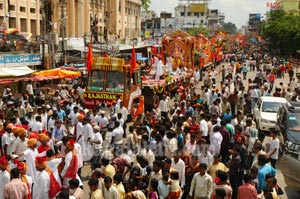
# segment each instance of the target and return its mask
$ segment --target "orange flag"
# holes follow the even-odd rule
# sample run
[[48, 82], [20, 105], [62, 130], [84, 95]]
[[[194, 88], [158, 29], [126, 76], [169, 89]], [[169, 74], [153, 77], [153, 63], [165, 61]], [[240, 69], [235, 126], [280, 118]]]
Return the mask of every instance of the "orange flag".
[[131, 75], [132, 73], [136, 67], [136, 55], [134, 46], [133, 45], [131, 55], [130, 70]]
[[86, 67], [88, 72], [91, 72], [92, 68], [92, 63], [93, 59], [92, 54], [92, 45], [90, 42], [88, 49], [88, 53], [86, 61]]
[[132, 118], [134, 120], [138, 115], [143, 113], [144, 111], [144, 100], [143, 97], [140, 101], [139, 105]]

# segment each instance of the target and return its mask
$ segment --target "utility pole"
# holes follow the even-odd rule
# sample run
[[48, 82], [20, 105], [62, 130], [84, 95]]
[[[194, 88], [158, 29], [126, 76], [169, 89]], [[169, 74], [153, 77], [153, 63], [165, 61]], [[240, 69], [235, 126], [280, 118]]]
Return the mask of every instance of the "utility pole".
[[46, 69], [45, 62], [46, 64], [45, 57], [45, 46], [47, 30], [47, 24], [46, 13], [47, 11], [46, 0], [42, 0], [42, 31], [41, 31], [43, 36], [42, 37], [42, 53], [41, 64], [43, 69]]
[[65, 66], [67, 62], [65, 47], [65, 23], [63, 19], [65, 18], [64, 13], [64, 8], [66, 1], [64, 0], [60, 0], [61, 6], [61, 19], [62, 19], [60, 27], [62, 40], [62, 52], [64, 64]]

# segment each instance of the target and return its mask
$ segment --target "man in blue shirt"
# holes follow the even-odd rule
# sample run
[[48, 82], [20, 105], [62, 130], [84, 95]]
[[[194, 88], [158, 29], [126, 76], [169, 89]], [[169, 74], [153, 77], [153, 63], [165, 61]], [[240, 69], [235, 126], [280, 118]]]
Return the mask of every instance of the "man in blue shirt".
[[271, 165], [267, 164], [268, 162], [268, 158], [264, 155], [258, 155], [258, 165], [260, 165], [261, 166], [258, 172], [258, 178], [259, 184], [257, 189], [259, 193], [260, 192], [263, 191], [265, 188], [266, 187], [265, 176], [270, 173], [274, 176], [276, 175], [276, 169], [274, 169]]
[[61, 106], [59, 105], [57, 105], [57, 109], [56, 112], [62, 122], [64, 123], [66, 115], [65, 111], [61, 109]]

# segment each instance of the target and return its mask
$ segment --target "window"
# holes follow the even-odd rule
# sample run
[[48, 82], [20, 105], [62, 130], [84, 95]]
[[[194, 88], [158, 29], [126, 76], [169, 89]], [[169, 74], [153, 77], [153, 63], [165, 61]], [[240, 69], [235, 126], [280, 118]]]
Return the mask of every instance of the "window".
[[104, 75], [105, 75], [104, 71], [96, 70], [94, 71], [92, 71], [92, 73], [89, 78], [88, 87], [89, 90], [102, 91], [104, 90]]
[[115, 92], [123, 92], [124, 90], [124, 74], [122, 72], [116, 71], [109, 71], [108, 73], [107, 71], [106, 91]]
[[0, 10], [3, 10], [3, 4], [1, 2], [0, 6]]
[[13, 5], [9, 5], [9, 10], [14, 11], [15, 11], [15, 6]]
[[30, 13], [35, 13], [35, 8], [30, 8]]
[[180, 16], [184, 16], [185, 15], [183, 11], [182, 13], [181, 11]]
[[191, 12], [188, 12], [187, 15], [190, 16], [191, 16]]
[[202, 11], [201, 16], [204, 16], [204, 13]]
[[288, 125], [287, 125], [289, 130], [293, 131], [297, 131], [298, 133], [300, 130], [300, 115], [289, 115], [288, 118]]
[[291, 145], [288, 149], [286, 153], [288, 155], [292, 157], [292, 158], [299, 159], [300, 147], [300, 145], [299, 144], [295, 144], [295, 143]]
[[26, 8], [21, 6], [20, 8], [20, 12], [26, 12]]
[[282, 104], [283, 103], [273, 102], [264, 102], [262, 103], [262, 107], [261, 111], [264, 112], [277, 113]]
[[122, 2], [123, 1], [119, 0], [119, 12], [121, 12], [122, 6]]

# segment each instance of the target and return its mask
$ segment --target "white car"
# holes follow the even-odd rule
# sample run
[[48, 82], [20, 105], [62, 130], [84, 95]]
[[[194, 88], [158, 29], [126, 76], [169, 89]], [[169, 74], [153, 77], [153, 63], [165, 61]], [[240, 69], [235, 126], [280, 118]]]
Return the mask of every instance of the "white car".
[[277, 117], [278, 111], [282, 104], [286, 104], [287, 103], [286, 99], [281, 97], [263, 96], [258, 99], [254, 107], [254, 118], [258, 126], [258, 129], [262, 131], [269, 131], [270, 128], [274, 128], [277, 121]]

